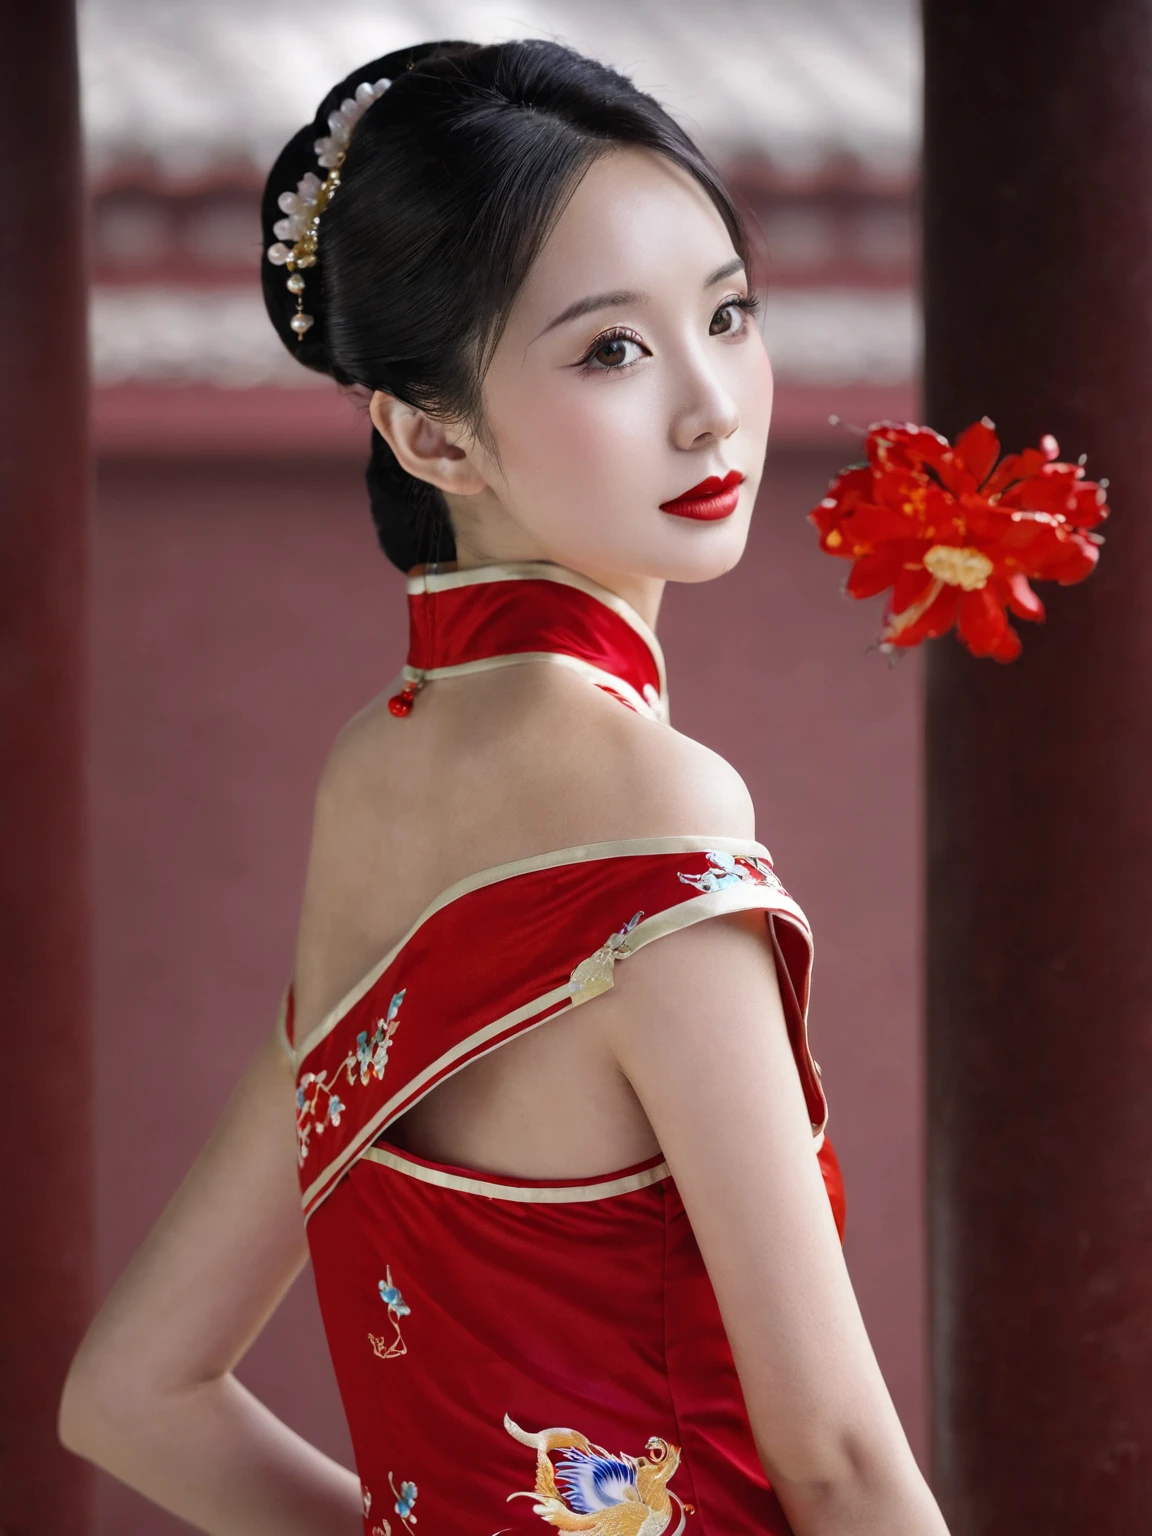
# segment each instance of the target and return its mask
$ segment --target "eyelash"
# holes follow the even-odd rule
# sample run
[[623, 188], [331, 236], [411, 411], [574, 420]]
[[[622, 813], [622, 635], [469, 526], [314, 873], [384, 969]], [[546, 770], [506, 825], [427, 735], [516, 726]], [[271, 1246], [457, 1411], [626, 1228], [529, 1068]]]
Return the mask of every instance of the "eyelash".
[[[598, 336], [593, 342], [578, 366], [585, 373], [619, 374], [630, 370], [642, 359], [636, 359], [632, 362], [606, 366], [593, 364], [592, 360], [601, 348], [612, 341], [621, 340], [633, 341], [638, 345], [644, 345], [635, 333], [625, 328], [617, 327]], [[735, 296], [725, 301], [714, 312], [713, 318], [724, 310], [735, 307], [752, 317], [758, 313], [761, 305], [761, 297], [757, 291], [750, 291], [747, 296]]]

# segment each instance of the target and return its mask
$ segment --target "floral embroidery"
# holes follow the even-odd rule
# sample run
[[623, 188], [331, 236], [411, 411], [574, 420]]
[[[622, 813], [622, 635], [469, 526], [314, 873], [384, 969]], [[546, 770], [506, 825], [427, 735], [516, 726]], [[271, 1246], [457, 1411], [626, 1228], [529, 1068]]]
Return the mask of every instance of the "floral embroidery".
[[742, 883], [765, 886], [777, 890], [783, 895], [788, 895], [769, 863], [761, 858], [749, 855], [734, 855], [724, 852], [709, 851], [706, 855], [712, 867], [701, 874], [678, 873], [678, 879], [704, 893], [710, 893]]
[[[646, 1441], [647, 1456], [614, 1455], [573, 1429], [553, 1428], [534, 1433], [525, 1432], [505, 1413], [504, 1426], [516, 1440], [537, 1450], [535, 1489], [516, 1491], [506, 1497], [534, 1497], [534, 1512], [559, 1529], [602, 1536], [662, 1536], [678, 1506], [681, 1520], [669, 1536], [678, 1536], [692, 1507], [666, 1486], [680, 1463], [681, 1449], [654, 1435]], [[549, 1453], [563, 1450], [561, 1464], [554, 1467]]]
[[407, 1353], [407, 1347], [402, 1337], [399, 1325], [399, 1319], [410, 1314], [410, 1308], [404, 1301], [400, 1291], [392, 1283], [390, 1266], [386, 1266], [386, 1279], [379, 1282], [379, 1292], [381, 1299], [386, 1305], [395, 1330], [395, 1338], [390, 1340], [385, 1336], [377, 1336], [369, 1332], [368, 1338], [377, 1357], [383, 1359], [393, 1358]]
[[[398, 1492], [393, 1479], [393, 1475], [390, 1471], [388, 1476], [391, 1489], [396, 1498], [394, 1508], [405, 1530], [410, 1532], [417, 1518], [412, 1509], [418, 1492], [416, 1484], [410, 1481], [403, 1481]], [[382, 1517], [380, 1522], [371, 1528], [371, 1536], [391, 1536], [391, 1522], [386, 1518]], [[364, 1516], [368, 1519], [372, 1501], [371, 1492], [362, 1484], [363, 1492]]]
[[359, 1033], [354, 1048], [334, 1070], [330, 1079], [328, 1071], [303, 1074], [299, 1080], [296, 1097], [298, 1150], [298, 1159], [302, 1164], [309, 1152], [312, 1135], [322, 1135], [328, 1125], [337, 1126], [347, 1106], [335, 1090], [342, 1072], [349, 1086], [365, 1085], [371, 1077], [383, 1079], [391, 1040], [398, 1026], [398, 1013], [407, 989], [402, 989], [392, 997], [385, 1017], [378, 1020], [371, 1037], [366, 1030]]
[[617, 958], [629, 953], [627, 938], [644, 914], [638, 910], [623, 927], [609, 937], [605, 944], [575, 967], [571, 973], [568, 986], [574, 1004], [579, 1004], [609, 989], [613, 984], [614, 963]]
[[[418, 1491], [414, 1482], [404, 1481], [401, 1485], [395, 1506], [395, 1510], [407, 1527], [407, 1518], [410, 1514], [414, 1523], [417, 1517], [411, 1513]], [[394, 1495], [397, 1491], [390, 1472], [389, 1481]]]

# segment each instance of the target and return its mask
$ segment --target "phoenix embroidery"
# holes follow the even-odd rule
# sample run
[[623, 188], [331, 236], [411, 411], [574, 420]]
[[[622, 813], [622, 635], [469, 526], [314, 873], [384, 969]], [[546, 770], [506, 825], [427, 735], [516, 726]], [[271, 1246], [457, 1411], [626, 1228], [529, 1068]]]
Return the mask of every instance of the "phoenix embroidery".
[[[537, 1459], [535, 1489], [520, 1490], [507, 1496], [535, 1498], [534, 1511], [560, 1531], [585, 1533], [589, 1536], [662, 1536], [678, 1507], [681, 1519], [669, 1536], [677, 1536], [684, 1528], [686, 1514], [694, 1509], [666, 1486], [680, 1463], [680, 1448], [654, 1435], [646, 1442], [647, 1456], [634, 1457], [624, 1453], [615, 1455], [588, 1440], [581, 1432], [566, 1428], [552, 1428], [533, 1433], [523, 1430], [505, 1413], [504, 1426], [517, 1441], [536, 1450]], [[561, 1464], [553, 1466], [551, 1452], [562, 1451]]]

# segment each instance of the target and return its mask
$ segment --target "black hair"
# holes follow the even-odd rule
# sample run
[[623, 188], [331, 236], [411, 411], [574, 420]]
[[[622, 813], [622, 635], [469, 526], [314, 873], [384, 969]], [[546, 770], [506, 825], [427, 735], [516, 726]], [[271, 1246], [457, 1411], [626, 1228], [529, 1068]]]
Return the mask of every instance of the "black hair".
[[[341, 185], [318, 222], [317, 266], [306, 270], [306, 309], [315, 322], [300, 341], [289, 327], [296, 308], [283, 267], [262, 259], [264, 301], [277, 332], [298, 361], [343, 383], [386, 392], [434, 416], [465, 421], [486, 442], [480, 404], [482, 379], [519, 290], [563, 207], [591, 162], [614, 145], [657, 150], [692, 175], [711, 197], [740, 256], [751, 268], [747, 226], [717, 170], [662, 106], [620, 73], [557, 42], [535, 39], [484, 45], [449, 40], [401, 49], [358, 68], [323, 98], [314, 120], [290, 139], [269, 173], [262, 204], [264, 247], [273, 243], [279, 196], [318, 166], [313, 142], [328, 133], [328, 115], [363, 82], [393, 81], [355, 126], [341, 172]], [[374, 427], [367, 478], [375, 527], [382, 549], [400, 569], [456, 556], [445, 500], [438, 489], [406, 472]]]

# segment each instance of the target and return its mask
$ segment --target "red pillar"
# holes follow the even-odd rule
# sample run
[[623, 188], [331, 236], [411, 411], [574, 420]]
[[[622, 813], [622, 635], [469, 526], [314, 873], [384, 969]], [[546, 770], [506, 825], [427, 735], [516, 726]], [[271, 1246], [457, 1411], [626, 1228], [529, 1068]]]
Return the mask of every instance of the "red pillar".
[[75, 28], [72, 0], [0, 4], [0, 138], [5, 168], [4, 212], [0, 220], [0, 734], [0, 1069], [3, 1085], [0, 1119], [0, 1531], [21, 1536], [81, 1536], [91, 1526], [89, 1469], [59, 1448], [54, 1423], [62, 1378], [89, 1313], [91, 1259], [87, 911], [87, 866], [83, 785], [84, 598], [87, 495], [85, 296], [81, 232], [83, 202]]
[[1040, 590], [1050, 608], [1046, 627], [1023, 626], [1024, 656], [1007, 667], [971, 658], [952, 638], [933, 644], [928, 662], [928, 1156], [935, 1415], [934, 1478], [953, 1536], [1128, 1536], [1152, 1523], [1152, 437], [1152, 23], [1144, 0], [925, 0], [924, 292], [926, 309], [926, 421], [948, 435], [987, 412], [1014, 449], [1053, 431], [1067, 460], [1087, 452], [1089, 475], [1110, 477], [1111, 519], [1099, 569], [1082, 587]]

